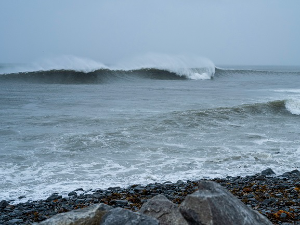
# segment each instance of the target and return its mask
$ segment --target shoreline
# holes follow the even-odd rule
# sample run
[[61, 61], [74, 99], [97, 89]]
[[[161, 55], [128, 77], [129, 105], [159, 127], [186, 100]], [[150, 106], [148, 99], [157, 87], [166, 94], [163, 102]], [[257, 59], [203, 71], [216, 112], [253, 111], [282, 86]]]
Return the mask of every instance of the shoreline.
[[[192, 181], [179, 181], [175, 183], [170, 182], [132, 185], [126, 188], [115, 187], [111, 187], [107, 189], [97, 189], [90, 191], [85, 191], [80, 188], [70, 192], [67, 197], [63, 197], [57, 193], [54, 193], [46, 199], [35, 201], [30, 201], [23, 203], [19, 203], [14, 205], [7, 201], [0, 201], [0, 224], [30, 224], [34, 222], [40, 222], [57, 214], [85, 207], [99, 203], [104, 203], [111, 206], [124, 208], [134, 211], [138, 211], [145, 202], [156, 195], [161, 194], [165, 195], [169, 200], [176, 204], [180, 204], [188, 194], [195, 192], [198, 188], [198, 180]], [[300, 221], [300, 173], [297, 169], [277, 176], [271, 169], [266, 169], [260, 173], [250, 176], [240, 177], [242, 176], [208, 179], [204, 179], [217, 182], [228, 190], [245, 204], [264, 215], [274, 224], [293, 224], [297, 221]]]

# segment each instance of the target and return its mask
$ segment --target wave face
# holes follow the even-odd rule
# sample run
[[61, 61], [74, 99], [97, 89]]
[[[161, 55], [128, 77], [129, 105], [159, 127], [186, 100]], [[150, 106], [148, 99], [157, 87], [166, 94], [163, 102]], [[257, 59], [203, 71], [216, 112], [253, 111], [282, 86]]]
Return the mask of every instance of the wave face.
[[[272, 115], [273, 116], [285, 116], [289, 117], [292, 114], [296, 115], [300, 115], [300, 104], [294, 100], [279, 100], [263, 103], [246, 104], [244, 105], [233, 107], [225, 107], [203, 110], [194, 110], [174, 113], [181, 117], [180, 120], [183, 121], [188, 121], [189, 125], [194, 126], [199, 126], [205, 123], [210, 123], [210, 121], [216, 121], [214, 120], [222, 121], [251, 118], [257, 116], [261, 117], [262, 116], [268, 117]], [[192, 122], [195, 124], [189, 124]]]
[[213, 78], [215, 71], [213, 63], [208, 60], [200, 58], [188, 58], [176, 56], [162, 55], [153, 54], [134, 59], [112, 66], [107, 66], [101, 63], [91, 60], [79, 58], [72, 56], [66, 56], [57, 58], [52, 60], [48, 60], [30, 65], [22, 66], [4, 66], [0, 67], [0, 80], [7, 81], [43, 82], [46, 83], [76, 83], [74, 84], [87, 83], [102, 83], [122, 79], [134, 79], [138, 78], [164, 80], [184, 80], [188, 79], [197, 80], [204, 80]]
[[88, 73], [71, 70], [51, 70], [47, 71], [25, 72], [0, 75], [0, 80], [5, 81], [22, 81], [26, 82], [49, 83], [76, 84], [93, 84], [104, 83], [116, 80], [132, 79], [137, 78], [151, 79], [162, 80], [169, 80], [206, 79], [211, 79], [211, 75], [209, 75], [205, 72], [199, 72], [205, 70], [205, 68], [191, 69], [194, 74], [190, 77], [170, 71], [154, 68], [142, 68], [135, 70], [122, 70], [100, 69], [93, 72], [88, 72]]
[[82, 67], [78, 66], [78, 68], [52, 66], [54, 67], [43, 67], [39, 66], [34, 68], [28, 67], [11, 67], [9, 68], [4, 66], [0, 67], [0, 81], [39, 83], [66, 84], [98, 84], [111, 82], [119, 80], [149, 79], [160, 80], [208, 80], [231, 76], [232, 77], [236, 76], [261, 75], [282, 75], [286, 74], [293, 75], [300, 75], [300, 72], [294, 71], [290, 72], [282, 71], [254, 70], [230, 69], [221, 69], [208, 66], [189, 68], [180, 67], [182, 68], [163, 67], [151, 65], [126, 67], [114, 66], [109, 67], [99, 64], [98, 67], [95, 62], [94, 66], [86, 65]]

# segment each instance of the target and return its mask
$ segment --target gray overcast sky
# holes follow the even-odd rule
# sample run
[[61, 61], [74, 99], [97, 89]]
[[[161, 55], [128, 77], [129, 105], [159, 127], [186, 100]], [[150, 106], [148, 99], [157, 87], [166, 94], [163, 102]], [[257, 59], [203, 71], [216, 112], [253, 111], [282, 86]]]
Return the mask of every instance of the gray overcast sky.
[[66, 55], [72, 55], [91, 59], [105, 63], [114, 63], [120, 60], [148, 53], [181, 54], [179, 55], [190, 54], [205, 57], [213, 61], [217, 65], [300, 65], [300, 0], [140, 0], [0, 0], [0, 63], [29, 62], [43, 58], [48, 58]]

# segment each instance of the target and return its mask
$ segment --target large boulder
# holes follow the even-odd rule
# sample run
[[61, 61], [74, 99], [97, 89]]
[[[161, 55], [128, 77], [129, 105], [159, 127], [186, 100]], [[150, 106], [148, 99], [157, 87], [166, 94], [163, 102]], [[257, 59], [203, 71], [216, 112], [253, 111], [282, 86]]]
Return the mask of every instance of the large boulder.
[[199, 190], [190, 195], [187, 196], [185, 200], [181, 204], [179, 209], [181, 213], [190, 225], [202, 224], [200, 225], [235, 225], [239, 224], [248, 225], [271, 225], [272, 223], [265, 217], [256, 211], [251, 209], [217, 183], [209, 181], [200, 181], [199, 184]]
[[121, 208], [118, 207], [111, 210], [103, 217], [99, 225], [158, 225], [159, 221], [154, 218], [148, 216], [143, 214], [132, 212], [132, 211]]
[[160, 224], [161, 225], [188, 225], [187, 221], [185, 220], [179, 211], [179, 210], [178, 206], [173, 203], [169, 200], [163, 195], [157, 195], [149, 200], [145, 203], [144, 203], [139, 212], [155, 218], [159, 220]]
[[59, 225], [99, 225], [100, 222], [102, 218], [108, 211], [112, 209], [112, 207], [105, 204], [101, 203], [84, 208], [75, 210], [69, 212], [58, 214], [40, 223], [42, 225], [54, 225], [52, 224]]
[[280, 176], [283, 176], [281, 177], [294, 178], [300, 178], [300, 171], [298, 170], [292, 170], [294, 171], [286, 172]]

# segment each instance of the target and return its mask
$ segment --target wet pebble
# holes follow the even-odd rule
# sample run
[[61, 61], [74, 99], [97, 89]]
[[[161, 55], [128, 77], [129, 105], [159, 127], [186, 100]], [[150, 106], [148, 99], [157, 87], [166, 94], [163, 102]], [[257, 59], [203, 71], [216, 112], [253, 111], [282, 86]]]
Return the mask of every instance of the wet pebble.
[[6, 200], [2, 200], [0, 203], [0, 208], [4, 209], [2, 208], [4, 208], [8, 205], [9, 205], [7, 201]]

